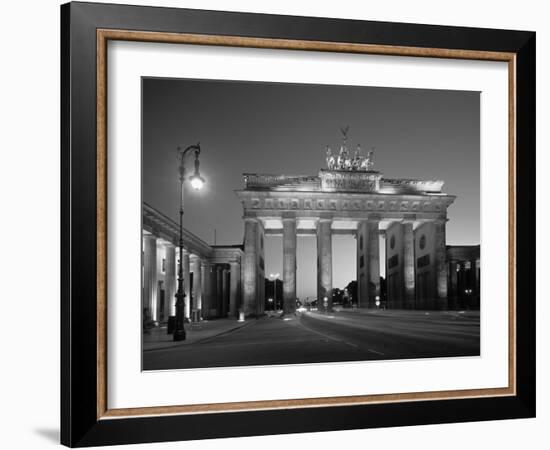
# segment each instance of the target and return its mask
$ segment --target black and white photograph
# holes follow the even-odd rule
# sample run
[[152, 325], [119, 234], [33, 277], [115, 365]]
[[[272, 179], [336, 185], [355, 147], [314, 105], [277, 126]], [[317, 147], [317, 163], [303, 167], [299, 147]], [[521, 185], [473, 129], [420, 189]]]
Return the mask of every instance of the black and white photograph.
[[143, 77], [142, 86], [142, 370], [163, 370], [220, 367], [480, 356], [480, 303], [488, 299], [480, 298], [480, 92], [467, 91], [257, 82], [250, 81], [155, 78]]

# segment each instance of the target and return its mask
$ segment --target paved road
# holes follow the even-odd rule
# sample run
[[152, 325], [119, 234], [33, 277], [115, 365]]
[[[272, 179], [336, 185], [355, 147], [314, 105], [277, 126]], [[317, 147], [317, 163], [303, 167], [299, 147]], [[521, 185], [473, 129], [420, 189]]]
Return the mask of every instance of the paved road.
[[[323, 333], [334, 339], [339, 339], [348, 345], [355, 346], [367, 355], [366, 359], [395, 359], [479, 355], [479, 315], [475, 313], [437, 312], [412, 312], [376, 311], [363, 314], [344, 312], [330, 315], [316, 314], [305, 314], [301, 321], [303, 325], [314, 331]], [[379, 355], [369, 357], [368, 353]]]
[[250, 326], [184, 346], [145, 351], [143, 355], [144, 370], [281, 364], [438, 357], [479, 355], [479, 314], [474, 313], [401, 311], [376, 311], [365, 313], [343, 311], [326, 315], [318, 313], [304, 313], [284, 319], [273, 317], [261, 318]]

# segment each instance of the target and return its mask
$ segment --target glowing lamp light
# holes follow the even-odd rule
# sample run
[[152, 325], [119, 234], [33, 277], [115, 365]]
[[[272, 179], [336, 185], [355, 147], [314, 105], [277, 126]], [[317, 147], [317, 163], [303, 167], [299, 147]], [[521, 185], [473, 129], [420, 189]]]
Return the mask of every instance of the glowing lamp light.
[[199, 144], [197, 144], [195, 152], [194, 170], [194, 174], [189, 178], [192, 188], [196, 190], [200, 190], [204, 185], [205, 181], [200, 175], [200, 169], [199, 171], [200, 163], [199, 159], [200, 149]]
[[190, 178], [190, 182], [193, 189], [198, 190], [202, 189], [202, 188], [204, 185], [205, 181], [200, 175], [196, 174]]

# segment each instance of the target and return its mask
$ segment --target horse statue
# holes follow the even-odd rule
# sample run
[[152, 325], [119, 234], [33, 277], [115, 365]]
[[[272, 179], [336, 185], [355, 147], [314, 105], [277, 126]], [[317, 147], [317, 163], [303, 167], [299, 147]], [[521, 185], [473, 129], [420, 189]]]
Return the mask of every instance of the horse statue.
[[356, 171], [360, 170], [363, 158], [361, 154], [361, 149], [360, 145], [357, 145], [352, 162], [351, 169], [351, 170]]
[[336, 158], [332, 153], [331, 147], [327, 146], [326, 155], [326, 160], [327, 168], [330, 170], [334, 170], [336, 165]]
[[372, 147], [372, 149], [368, 154], [368, 170], [372, 170], [374, 166], [374, 147]]
[[344, 158], [343, 167], [344, 170], [352, 170], [353, 158], [349, 156], [349, 152]]
[[344, 145], [342, 145], [339, 152], [336, 163], [337, 169], [341, 170], [345, 170], [349, 160], [349, 153], [347, 147]]
[[361, 170], [369, 171], [373, 169], [374, 163], [374, 152], [372, 149], [370, 152], [369, 150], [367, 157], [362, 161], [361, 166]]

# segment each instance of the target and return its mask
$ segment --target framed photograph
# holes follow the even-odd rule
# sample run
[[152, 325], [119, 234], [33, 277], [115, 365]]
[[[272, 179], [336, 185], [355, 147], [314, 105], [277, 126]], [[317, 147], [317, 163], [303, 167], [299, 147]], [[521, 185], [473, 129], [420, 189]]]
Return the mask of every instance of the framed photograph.
[[535, 33], [531, 32], [71, 2], [61, 7], [62, 214], [61, 443], [71, 447], [535, 417]]

